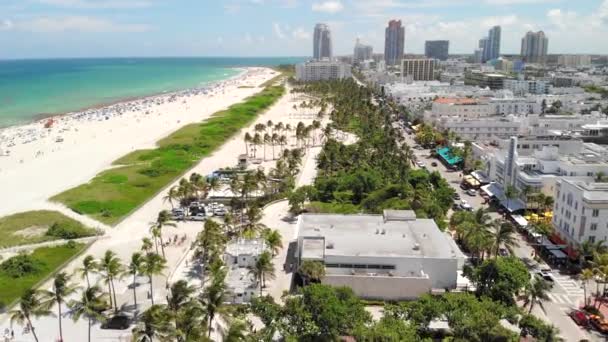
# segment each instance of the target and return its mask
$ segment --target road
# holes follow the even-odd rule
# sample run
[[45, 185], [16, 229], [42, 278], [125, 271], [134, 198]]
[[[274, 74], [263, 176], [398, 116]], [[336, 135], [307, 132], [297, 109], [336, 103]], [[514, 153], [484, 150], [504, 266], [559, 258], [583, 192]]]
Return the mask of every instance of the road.
[[[552, 271], [556, 284], [549, 293], [550, 300], [543, 303], [544, 310], [539, 307], [534, 308], [533, 314], [560, 329], [560, 335], [567, 341], [578, 341], [582, 339], [587, 339], [593, 341], [604, 341], [604, 338], [594, 331], [587, 331], [576, 325], [568, 315], [569, 312], [583, 302], [583, 292], [581, 284], [567, 275], [560, 275], [557, 269]], [[429, 171], [437, 171], [447, 180], [457, 193], [471, 205], [474, 210], [482, 207], [487, 208], [482, 197], [468, 195], [459, 186], [462, 179], [461, 173], [450, 171], [441, 163], [430, 156], [431, 152], [429, 149], [412, 149], [418, 161], [422, 161]], [[514, 255], [526, 263], [531, 271], [539, 268], [549, 267], [545, 264], [540, 265], [532, 259], [534, 249], [519, 233], [517, 237], [519, 246], [514, 249]], [[410, 135], [401, 130], [404, 137], [404, 142], [411, 147], [418, 145], [414, 139], [414, 134]], [[489, 215], [494, 219], [501, 216], [492, 210]], [[437, 161], [437, 167], [430, 166], [433, 161]], [[452, 214], [451, 210], [448, 215]]]

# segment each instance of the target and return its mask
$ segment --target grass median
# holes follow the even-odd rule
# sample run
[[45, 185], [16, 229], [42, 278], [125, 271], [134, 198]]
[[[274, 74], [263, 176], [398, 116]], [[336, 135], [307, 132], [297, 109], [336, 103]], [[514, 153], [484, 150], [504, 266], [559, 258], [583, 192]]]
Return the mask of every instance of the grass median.
[[[0, 267], [0, 308], [10, 305], [22, 295], [24, 291], [38, 285], [43, 280], [47, 278], [74, 256], [78, 254], [84, 249], [86, 244], [72, 243], [54, 247], [46, 247], [38, 248], [28, 255], [27, 260], [28, 264], [34, 265], [33, 270], [20, 276], [13, 275], [15, 267], [3, 267], [2, 265], [10, 261], [10, 259], [4, 260]], [[21, 261], [19, 269], [25, 269]]]
[[240, 130], [252, 122], [258, 114], [266, 110], [284, 94], [284, 86], [267, 86], [262, 91], [227, 109], [214, 114], [204, 122], [185, 126], [158, 142], [158, 147], [154, 149], [135, 151], [115, 161], [114, 168], [101, 172], [89, 182], [66, 191], [51, 198], [51, 200], [63, 203], [76, 212], [89, 216], [107, 224], [114, 225], [173, 181], [182, 175], [199, 161], [217, 149]]
[[61, 239], [70, 239], [86, 237], [95, 235], [96, 231], [83, 225], [83, 224], [56, 211], [41, 210], [24, 212], [0, 218], [0, 248], [4, 248], [22, 245], [39, 243]]

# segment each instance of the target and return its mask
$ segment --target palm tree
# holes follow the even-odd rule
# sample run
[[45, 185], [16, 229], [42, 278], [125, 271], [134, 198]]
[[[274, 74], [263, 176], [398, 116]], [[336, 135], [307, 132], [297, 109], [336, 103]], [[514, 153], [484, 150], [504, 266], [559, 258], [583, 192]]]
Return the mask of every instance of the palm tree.
[[240, 320], [231, 320], [228, 322], [229, 326], [222, 334], [222, 340], [225, 342], [238, 342], [245, 341], [248, 330], [248, 325], [244, 321]]
[[272, 256], [275, 256], [282, 247], [282, 237], [279, 231], [277, 230], [265, 229], [263, 234], [267, 247], [271, 250]]
[[43, 291], [42, 294], [43, 306], [50, 310], [54, 304], [57, 304], [58, 309], [58, 319], [60, 340], [63, 341], [62, 318], [62, 306], [66, 299], [68, 297], [75, 293], [78, 288], [75, 284], [69, 284], [70, 278], [65, 272], [60, 272], [54, 277], [53, 282], [53, 291]]
[[298, 273], [302, 279], [305, 286], [311, 282], [320, 282], [325, 275], [325, 267], [322, 262], [316, 261], [307, 260], [302, 262], [298, 269]]
[[133, 279], [132, 283], [133, 291], [134, 305], [136, 311], [137, 309], [137, 281], [137, 276], [141, 273], [142, 265], [144, 261], [142, 254], [138, 252], [132, 253], [131, 259], [126, 272], [127, 274], [132, 275]]
[[548, 209], [552, 209], [554, 204], [554, 198], [551, 196], [545, 196], [544, 199], [542, 206], [543, 206], [543, 211], [547, 211]]
[[90, 282], [89, 275], [98, 271], [99, 270], [99, 266], [94, 257], [90, 255], [87, 255], [83, 260], [82, 267], [79, 268], [75, 271], [82, 276], [81, 277], [87, 281], [87, 288], [91, 287]]
[[260, 221], [263, 215], [262, 211], [256, 206], [252, 206], [246, 211], [247, 222], [244, 224], [242, 234], [247, 237], [252, 237], [256, 236], [260, 232], [262, 231], [267, 227], [263, 224]]
[[[510, 185], [508, 185], [505, 190], [504, 193], [504, 195], [507, 200], [507, 207], [511, 207], [511, 200], [517, 198], [518, 196], [518, 190], [514, 187]], [[508, 209], [507, 211], [511, 209], [507, 208]]]
[[152, 249], [152, 242], [148, 237], [144, 237], [143, 239], [142, 237], [142, 245], [141, 250], [147, 253], [151, 251]]
[[262, 296], [262, 290], [265, 286], [265, 282], [267, 278], [272, 280], [275, 276], [275, 268], [273, 263], [271, 254], [267, 250], [259, 256], [254, 265], [255, 266], [250, 267], [249, 272], [259, 283], [260, 287], [260, 296]]
[[162, 275], [163, 270], [166, 266], [166, 260], [158, 254], [154, 253], [147, 253], [143, 261], [141, 268], [141, 273], [148, 276], [150, 288], [150, 297], [152, 305], [154, 305], [154, 299], [153, 276]]
[[246, 148], [246, 155], [249, 156], [249, 145], [252, 141], [253, 139], [250, 133], [248, 132], [247, 132], [244, 137], [244, 140]]
[[279, 139], [280, 139], [278, 134], [277, 133], [273, 133], [270, 139], [272, 146], [272, 159], [275, 160], [275, 145], [279, 143]]
[[210, 263], [211, 259], [218, 255], [223, 246], [226, 241], [225, 236], [221, 230], [221, 226], [216, 222], [212, 220], [206, 220], [203, 229], [197, 235], [195, 242], [196, 246], [197, 246], [196, 255], [202, 265], [201, 278], [201, 283], [205, 285], [205, 280], [206, 270]]
[[525, 298], [524, 303], [524, 307], [529, 305], [529, 309], [528, 314], [530, 314], [533, 309], [534, 305], [537, 304], [544, 310], [543, 301], [549, 300], [548, 293], [550, 289], [550, 285], [543, 279], [539, 277], [536, 277], [526, 286], [524, 294]]
[[321, 124], [320, 121], [314, 120], [313, 119], [312, 126], [311, 124], [313, 131], [313, 146], [316, 146], [316, 139], [318, 135], [317, 131], [321, 128]]
[[588, 304], [587, 295], [587, 287], [589, 280], [593, 279], [595, 276], [595, 274], [592, 269], [586, 268], [587, 269], [583, 269], [580, 275], [580, 277], [582, 282], [584, 294], [584, 306], [585, 308]]
[[108, 293], [110, 297], [110, 304], [114, 306], [115, 312], [119, 311], [118, 310], [118, 304], [116, 298], [116, 294], [114, 284], [114, 280], [119, 277], [124, 273], [124, 268], [120, 260], [113, 251], [107, 250], [102, 258], [99, 263], [100, 265], [100, 269], [103, 273], [104, 280], [108, 286]]
[[172, 210], [174, 207], [173, 201], [177, 200], [179, 197], [179, 190], [177, 186], [172, 186], [167, 193], [163, 198], [163, 202], [167, 201], [170, 203]]
[[226, 291], [226, 287], [224, 282], [226, 274], [225, 272], [221, 272], [218, 277], [215, 278], [211, 285], [207, 287], [200, 297], [200, 300], [206, 313], [206, 317], [208, 333], [208, 337], [210, 337], [213, 321], [218, 314], [223, 314], [225, 311]]
[[175, 321], [176, 327], [180, 331], [180, 325], [178, 319], [178, 311], [187, 304], [190, 300], [192, 295], [196, 292], [196, 287], [189, 285], [187, 281], [183, 280], [180, 280], [175, 283], [171, 285], [170, 291], [167, 297], [168, 308], [172, 311], [172, 316]]
[[133, 333], [134, 341], [141, 341], [145, 338], [149, 341], [157, 340], [160, 341], [174, 341], [176, 333], [175, 329], [172, 323], [171, 313], [166, 305], [153, 305], [143, 313], [140, 318], [140, 324], [133, 329]]
[[263, 145], [261, 144], [263, 143], [262, 136], [258, 133], [256, 133], [253, 138], [252, 141], [253, 146], [254, 144], [254, 158], [257, 158], [257, 146]]
[[27, 289], [20, 298], [19, 304], [19, 308], [9, 312], [11, 324], [15, 323], [22, 325], [26, 324], [30, 328], [36, 342], [39, 341], [31, 321], [32, 318], [52, 315], [51, 311], [42, 304], [40, 292], [32, 289]]
[[72, 300], [68, 303], [68, 307], [70, 308], [73, 321], [76, 322], [82, 317], [86, 317], [88, 321], [88, 341], [91, 342], [91, 327], [93, 321], [104, 321], [105, 317], [101, 313], [107, 307], [107, 301], [99, 286], [96, 285], [83, 290], [79, 300]]
[[162, 230], [165, 226], [176, 227], [176, 223], [170, 222], [171, 218], [171, 215], [168, 210], [164, 210], [158, 213], [157, 219], [153, 227], [154, 227], [159, 230], [158, 231], [158, 235], [160, 240], [163, 259], [165, 256], [164, 244]]
[[514, 235], [515, 233], [515, 227], [509, 222], [501, 220], [496, 220], [494, 223], [494, 235], [495, 255], [497, 258], [501, 244], [502, 245], [511, 252], [515, 246], [516, 248], [518, 245], [517, 241]]
[[266, 133], [263, 135], [264, 155], [263, 159], [266, 160], [266, 146], [271, 143], [271, 135], [270, 135], [267, 133]]

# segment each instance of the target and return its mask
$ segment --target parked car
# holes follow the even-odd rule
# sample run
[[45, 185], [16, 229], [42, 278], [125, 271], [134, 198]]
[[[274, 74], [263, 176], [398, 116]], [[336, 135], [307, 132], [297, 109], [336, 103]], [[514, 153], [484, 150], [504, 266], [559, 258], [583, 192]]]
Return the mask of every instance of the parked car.
[[599, 316], [597, 315], [589, 315], [588, 320], [591, 325], [592, 326], [601, 333], [604, 334], [608, 334], [608, 322]]
[[417, 161], [416, 164], [418, 167], [423, 168], [425, 167], [425, 164], [421, 161]]
[[436, 167], [438, 166], [437, 162], [433, 162], [432, 161], [431, 166]]
[[190, 220], [195, 221], [205, 221], [207, 217], [206, 216], [204, 213], [198, 213], [190, 217]]
[[458, 211], [462, 209], [460, 205], [461, 204], [455, 203], [454, 203], [452, 207], [453, 212], [454, 211]]
[[171, 218], [174, 220], [184, 220], [185, 218], [185, 210], [180, 208], [176, 208], [171, 211]]
[[131, 319], [127, 315], [119, 313], [106, 321], [101, 325], [101, 329], [118, 330], [125, 330], [129, 328], [131, 324]]
[[463, 190], [467, 190], [468, 188], [468, 186], [464, 183], [460, 183], [460, 188]]
[[456, 200], [460, 200], [461, 198], [461, 196], [459, 195], [460, 194], [455, 192], [453, 195], [453, 199]]
[[473, 209], [471, 205], [465, 200], [461, 200], [461, 201], [460, 205], [463, 210], [472, 211]]
[[470, 196], [475, 196], [477, 195], [477, 191], [474, 189], [470, 189], [466, 190], [466, 193]]
[[222, 208], [216, 208], [213, 212], [214, 215], [217, 216], [225, 216], [227, 212], [225, 208], [221, 207]]
[[587, 315], [587, 314], [582, 311], [578, 310], [574, 310], [569, 313], [569, 315], [577, 325], [582, 326], [584, 327], [589, 325], [589, 319]]

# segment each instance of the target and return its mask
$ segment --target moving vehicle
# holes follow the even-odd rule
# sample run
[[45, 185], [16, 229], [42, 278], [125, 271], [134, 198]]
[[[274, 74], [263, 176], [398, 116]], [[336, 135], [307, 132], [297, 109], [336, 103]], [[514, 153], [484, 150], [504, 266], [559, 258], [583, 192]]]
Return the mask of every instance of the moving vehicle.
[[569, 315], [577, 325], [582, 326], [588, 326], [589, 324], [589, 319], [587, 315], [582, 311], [578, 310], [574, 310], [569, 313]]
[[109, 319], [101, 325], [101, 329], [118, 330], [125, 330], [129, 328], [131, 324], [131, 320], [127, 315], [119, 313]]
[[470, 196], [475, 196], [477, 195], [477, 191], [474, 189], [470, 189], [466, 190], [466, 193]]

